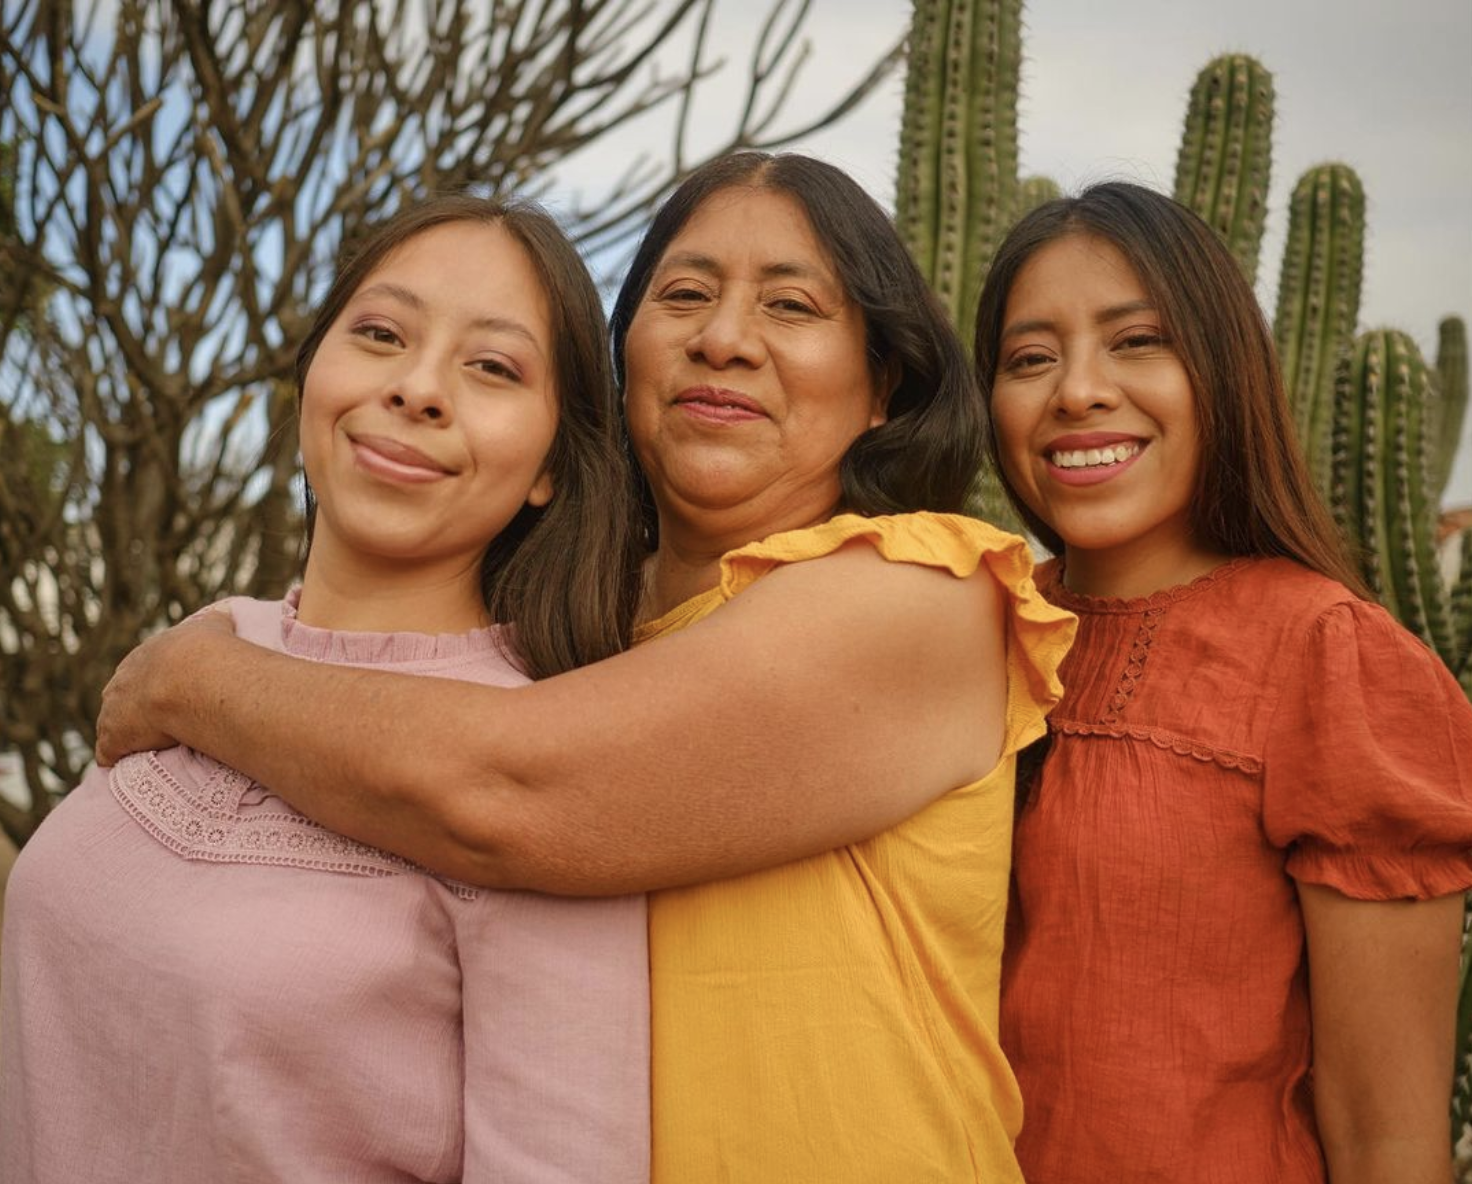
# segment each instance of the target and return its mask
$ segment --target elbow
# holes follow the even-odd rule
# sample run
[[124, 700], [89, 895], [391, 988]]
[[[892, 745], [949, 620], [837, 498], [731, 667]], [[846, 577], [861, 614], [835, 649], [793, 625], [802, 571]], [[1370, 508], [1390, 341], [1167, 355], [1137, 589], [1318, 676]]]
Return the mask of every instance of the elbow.
[[444, 783], [455, 788], [445, 794], [432, 817], [433, 831], [427, 843], [430, 857], [424, 861], [433, 871], [468, 885], [490, 889], [529, 890], [565, 895], [592, 895], [621, 889], [600, 886], [588, 877], [593, 864], [577, 855], [568, 813], [555, 810], [547, 794], [528, 784], [499, 775], [489, 779], [482, 770], [478, 775], [467, 773]]
[[427, 810], [426, 865], [438, 873], [473, 886], [489, 888], [517, 888], [529, 886], [518, 881], [518, 870], [524, 863], [528, 844], [518, 818], [524, 811], [524, 792], [503, 782], [462, 772], [443, 781], [449, 790]]

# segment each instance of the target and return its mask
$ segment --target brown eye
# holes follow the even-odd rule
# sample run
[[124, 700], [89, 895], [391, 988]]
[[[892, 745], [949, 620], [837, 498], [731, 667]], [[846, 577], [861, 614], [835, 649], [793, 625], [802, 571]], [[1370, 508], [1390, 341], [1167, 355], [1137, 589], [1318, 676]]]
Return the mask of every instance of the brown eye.
[[372, 322], [365, 322], [353, 327], [351, 333], [375, 344], [392, 345], [403, 344], [400, 338], [394, 330], [380, 323]]
[[1016, 352], [1007, 358], [1002, 368], [1004, 372], [1011, 373], [1033, 369], [1046, 365], [1052, 361], [1052, 356], [1041, 350], [1024, 349]]
[[485, 358], [476, 360], [473, 364], [474, 368], [487, 375], [512, 382], [521, 382], [521, 376], [514, 368], [507, 363], [497, 358]]

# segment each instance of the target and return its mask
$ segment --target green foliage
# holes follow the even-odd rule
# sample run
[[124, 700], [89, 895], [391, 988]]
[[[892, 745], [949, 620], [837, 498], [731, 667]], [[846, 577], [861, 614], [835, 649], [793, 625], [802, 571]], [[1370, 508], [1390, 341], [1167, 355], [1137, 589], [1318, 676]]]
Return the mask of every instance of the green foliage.
[[1174, 183], [1174, 196], [1217, 230], [1241, 264], [1250, 282], [1255, 282], [1266, 210], [1271, 160], [1271, 143], [1274, 115], [1274, 90], [1271, 74], [1250, 55], [1230, 54], [1214, 58], [1198, 75], [1191, 93]]
[[1343, 163], [1325, 163], [1305, 171], [1293, 191], [1278, 290], [1274, 332], [1300, 439], [1320, 489], [1329, 489], [1330, 441], [1336, 374], [1353, 344], [1361, 296], [1365, 224], [1365, 199], [1362, 184], [1353, 169]]
[[1445, 317], [1439, 324], [1436, 366], [1438, 394], [1436, 424], [1433, 436], [1435, 450], [1433, 476], [1436, 497], [1439, 502], [1444, 494], [1461, 438], [1467, 405], [1469, 386], [1466, 323], [1459, 317]]

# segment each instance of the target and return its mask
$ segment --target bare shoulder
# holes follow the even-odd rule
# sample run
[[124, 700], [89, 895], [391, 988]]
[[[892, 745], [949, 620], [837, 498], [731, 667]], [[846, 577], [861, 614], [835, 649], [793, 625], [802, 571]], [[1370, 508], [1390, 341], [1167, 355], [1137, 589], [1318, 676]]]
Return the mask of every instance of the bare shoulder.
[[979, 651], [1003, 645], [1007, 594], [984, 564], [962, 578], [939, 566], [889, 561], [864, 542], [853, 540], [827, 555], [781, 566], [746, 588], [698, 627], [713, 632], [762, 630], [800, 647], [802, 638], [846, 638], [846, 648], [857, 661], [866, 655], [878, 663], [906, 656], [913, 660], [925, 655], [937, 658], [960, 647], [974, 661]]

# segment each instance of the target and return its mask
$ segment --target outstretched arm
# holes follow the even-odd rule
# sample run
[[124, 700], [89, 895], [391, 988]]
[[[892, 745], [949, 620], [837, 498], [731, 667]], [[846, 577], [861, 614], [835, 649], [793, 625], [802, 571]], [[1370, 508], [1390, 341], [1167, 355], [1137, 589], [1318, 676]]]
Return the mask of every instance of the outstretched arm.
[[1298, 885], [1308, 940], [1314, 1055], [1313, 1078], [1316, 1112], [1332, 1184], [1449, 1184], [1451, 1173], [1449, 1116], [1462, 907], [1461, 894], [1423, 901], [1360, 901], [1318, 884]]
[[601, 663], [512, 691], [288, 659], [207, 629], [181, 629], [154, 639], [127, 658], [105, 693], [98, 752], [104, 762], [167, 735], [245, 771], [318, 822], [467, 882], [569, 893], [632, 892], [736, 875], [856, 841], [894, 825], [950, 789], [982, 777], [999, 756], [1006, 702], [1004, 592], [984, 568], [968, 578], [884, 559], [862, 544], [776, 570], [694, 627]]

